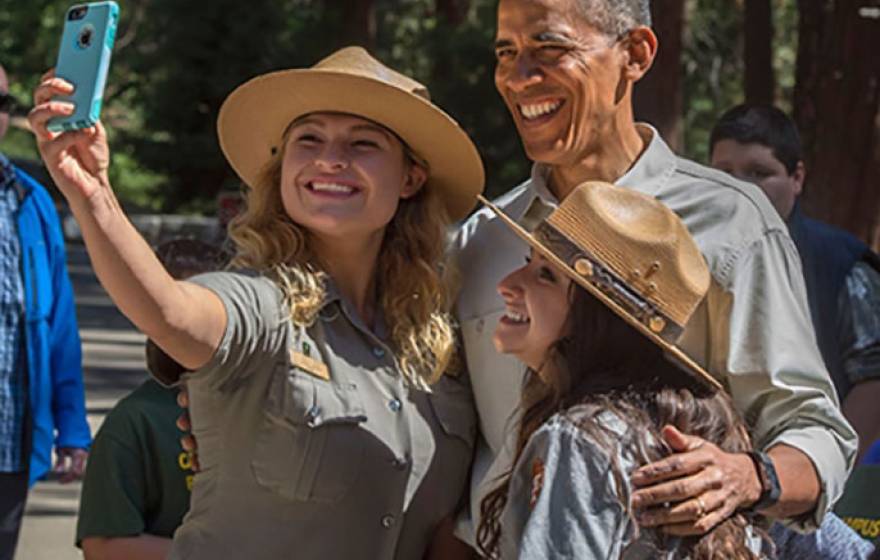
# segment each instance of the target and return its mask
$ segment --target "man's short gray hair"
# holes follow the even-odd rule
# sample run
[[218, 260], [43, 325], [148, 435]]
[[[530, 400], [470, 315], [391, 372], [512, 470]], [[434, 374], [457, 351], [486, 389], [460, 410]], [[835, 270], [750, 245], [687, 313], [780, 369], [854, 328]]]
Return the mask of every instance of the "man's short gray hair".
[[573, 0], [585, 18], [594, 26], [604, 33], [619, 38], [637, 26], [651, 26], [650, 0]]

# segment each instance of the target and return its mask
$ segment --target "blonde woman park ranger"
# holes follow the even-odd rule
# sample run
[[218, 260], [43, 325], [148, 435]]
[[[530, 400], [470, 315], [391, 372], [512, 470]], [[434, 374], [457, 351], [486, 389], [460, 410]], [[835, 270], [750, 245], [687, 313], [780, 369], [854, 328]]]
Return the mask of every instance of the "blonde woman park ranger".
[[424, 86], [382, 65], [358, 47], [340, 50], [310, 69], [287, 70], [259, 76], [237, 88], [224, 103], [218, 119], [219, 142], [229, 162], [249, 187], [247, 209], [231, 228], [237, 270], [173, 281], [121, 210], [107, 176], [109, 151], [103, 127], [59, 135], [46, 131], [49, 118], [70, 113], [70, 107], [51, 98], [71, 92], [71, 85], [48, 74], [35, 92], [35, 108], [29, 116], [44, 160], [81, 227], [96, 273], [120, 309], [165, 352], [193, 373], [187, 375], [192, 426], [199, 443], [200, 472], [195, 478], [190, 512], [175, 535], [170, 558], [416, 559], [424, 557], [436, 528], [453, 514], [468, 476], [476, 420], [465, 376], [446, 372], [457, 345], [448, 311], [451, 299], [444, 256], [445, 227], [470, 212], [483, 185], [483, 169], [474, 145], [454, 121], [430, 102]]

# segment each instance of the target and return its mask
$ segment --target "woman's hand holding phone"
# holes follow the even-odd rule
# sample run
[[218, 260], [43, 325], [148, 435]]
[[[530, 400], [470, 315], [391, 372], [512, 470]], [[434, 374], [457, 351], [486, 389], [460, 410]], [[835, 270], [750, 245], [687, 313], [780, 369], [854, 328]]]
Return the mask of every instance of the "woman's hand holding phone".
[[72, 206], [82, 202], [92, 205], [97, 202], [96, 196], [111, 191], [107, 174], [110, 156], [105, 129], [100, 122], [89, 128], [65, 132], [52, 132], [47, 129], [47, 123], [51, 118], [67, 116], [73, 113], [73, 104], [52, 99], [58, 95], [70, 95], [73, 91], [73, 85], [54, 75], [55, 71], [51, 70], [44, 75], [34, 94], [34, 107], [29, 114], [28, 120], [35, 135], [42, 158], [53, 180]]

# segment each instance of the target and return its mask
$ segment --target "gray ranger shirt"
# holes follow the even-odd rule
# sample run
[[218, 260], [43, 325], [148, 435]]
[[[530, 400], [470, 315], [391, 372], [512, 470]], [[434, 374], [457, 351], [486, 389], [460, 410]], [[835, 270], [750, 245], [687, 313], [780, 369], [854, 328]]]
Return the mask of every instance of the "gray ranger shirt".
[[229, 320], [218, 351], [204, 368], [186, 376], [193, 433], [198, 440], [201, 471], [194, 478], [190, 510], [175, 535], [171, 558], [192, 560], [243, 559], [314, 559], [408, 560], [421, 558], [438, 523], [455, 510], [467, 478], [475, 432], [475, 419], [471, 394], [465, 378], [443, 377], [429, 393], [411, 388], [403, 379], [389, 346], [363, 324], [331, 286], [317, 321], [307, 329], [292, 325], [280, 289], [266, 277], [234, 273], [210, 273], [190, 280], [215, 292], [223, 302]]
[[[602, 412], [595, 417], [597, 424], [605, 429], [615, 448], [611, 454], [576, 424], [593, 415], [576, 407], [552, 417], [532, 434], [511, 476], [507, 503], [500, 519], [502, 526], [500, 549], [502, 560], [522, 559], [526, 560], [549, 559], [557, 560], [606, 559], [646, 560], [687, 558], [679, 548], [680, 538], [662, 538], [659, 531], [648, 529], [639, 530], [623, 504], [629, 504], [632, 490], [626, 475], [643, 463], [637, 457], [635, 440], [630, 427], [612, 412]], [[745, 544], [753, 553], [763, 558], [764, 543], [750, 527]]]

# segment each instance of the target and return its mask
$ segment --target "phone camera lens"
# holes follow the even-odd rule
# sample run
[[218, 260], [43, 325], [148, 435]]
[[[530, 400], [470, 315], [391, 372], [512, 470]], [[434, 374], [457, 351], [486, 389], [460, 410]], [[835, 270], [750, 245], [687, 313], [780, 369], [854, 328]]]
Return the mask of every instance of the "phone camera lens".
[[87, 27], [80, 32], [78, 43], [81, 48], [87, 48], [91, 44], [93, 33], [91, 29]]
[[69, 11], [68, 20], [72, 21], [79, 20], [84, 18], [87, 12], [88, 8], [83, 6], [73, 8]]

